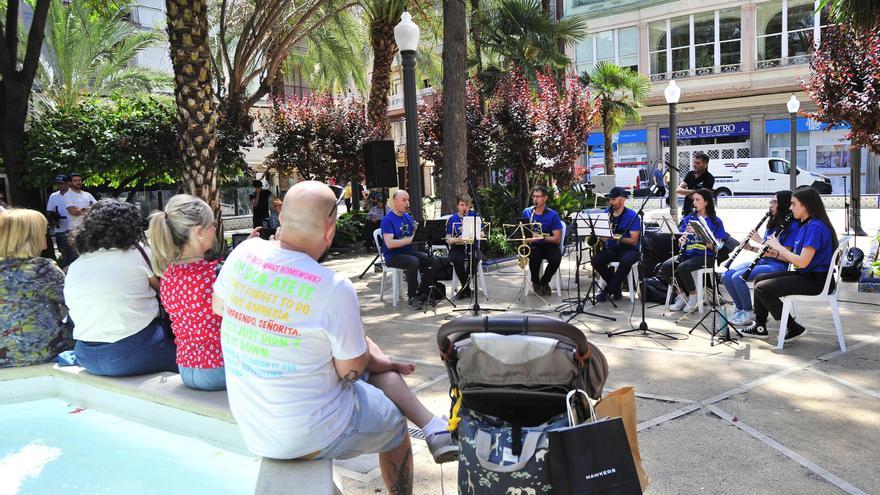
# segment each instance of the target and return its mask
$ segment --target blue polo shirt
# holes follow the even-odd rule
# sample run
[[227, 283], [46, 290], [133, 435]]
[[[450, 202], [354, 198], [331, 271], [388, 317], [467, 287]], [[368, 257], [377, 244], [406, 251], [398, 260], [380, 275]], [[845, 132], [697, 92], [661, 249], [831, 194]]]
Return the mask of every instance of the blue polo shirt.
[[[631, 231], [641, 231], [641, 220], [635, 211], [629, 208], [625, 208], [620, 216], [615, 217], [613, 214], [613, 208], [609, 207], [606, 211], [609, 215], [611, 223], [612, 232], [624, 238], [630, 238]], [[606, 248], [622, 250], [625, 249], [637, 250], [637, 245], [629, 245], [621, 243], [613, 238], [605, 241]]]
[[[404, 213], [401, 217], [392, 210], [385, 215], [381, 221], [380, 226], [382, 234], [392, 234], [394, 239], [400, 239], [413, 236], [415, 231], [414, 223], [409, 213]], [[396, 254], [404, 254], [412, 252], [412, 245], [408, 245], [392, 249], [387, 248], [383, 242], [382, 247], [383, 256], [386, 262], [390, 261]]]
[[[524, 219], [530, 223], [541, 223], [542, 234], [552, 235], [554, 230], [562, 230], [562, 223], [558, 213], [554, 210], [545, 206], [544, 212], [540, 214], [535, 213], [535, 208], [533, 206], [525, 209], [522, 215]], [[540, 241], [536, 241], [532, 244], [547, 244], [547, 240], [542, 240]]]
[[[707, 246], [693, 234], [689, 234], [685, 249], [684, 254], [687, 258], [698, 256], [703, 258], [704, 254], [712, 259], [715, 255], [715, 251], [710, 250], [706, 252]], [[724, 229], [723, 223], [720, 218], [716, 217], [704, 217], [703, 219], [710, 229], [717, 240], [721, 241], [727, 237], [727, 233]], [[684, 217], [679, 226], [680, 230], [684, 231], [691, 220], [696, 220], [698, 216], [696, 211]]]
[[[800, 222], [796, 220], [792, 219], [778, 235], [779, 242], [788, 249], [793, 249], [794, 243], [798, 235], [800, 227]], [[775, 266], [781, 271], [786, 269], [788, 263], [777, 259], [774, 257], [769, 257], [765, 256], [760, 259], [758, 264]], [[775, 234], [780, 232], [780, 227], [774, 229], [765, 231], [763, 238], [765, 242], [771, 234]]]
[[833, 234], [823, 222], [811, 218], [801, 225], [800, 229], [794, 243], [793, 253], [800, 255], [805, 247], [811, 247], [815, 249], [814, 256], [808, 265], [803, 268], [797, 268], [797, 272], [805, 273], [812, 272], [827, 272], [829, 267], [834, 249], [833, 244]]

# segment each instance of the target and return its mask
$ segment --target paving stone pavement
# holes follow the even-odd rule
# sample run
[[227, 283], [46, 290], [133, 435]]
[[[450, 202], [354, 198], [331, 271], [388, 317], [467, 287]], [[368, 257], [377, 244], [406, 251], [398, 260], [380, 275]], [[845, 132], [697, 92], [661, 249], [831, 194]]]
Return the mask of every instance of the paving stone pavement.
[[[799, 319], [810, 332], [777, 352], [775, 334], [768, 340], [747, 338], [711, 346], [708, 335], [702, 328], [688, 334], [694, 318], [677, 325], [671, 318], [662, 316], [662, 306], [649, 305], [646, 320], [650, 328], [680, 336], [677, 341], [633, 335], [608, 338], [604, 332], [628, 329], [639, 324], [640, 308], [622, 299], [615, 310], [606, 302], [588, 310], [617, 318], [615, 322], [582, 315], [573, 321], [606, 355], [611, 369], [605, 391], [632, 384], [636, 388], [640, 442], [644, 465], [652, 479], [649, 494], [711, 493], [716, 494], [763, 493], [781, 494], [880, 493], [880, 472], [876, 469], [880, 448], [880, 295], [857, 293], [855, 283], [843, 283], [839, 299], [848, 352], [840, 353], [828, 306], [800, 307]], [[405, 379], [430, 410], [439, 415], [449, 414], [448, 381], [436, 348], [436, 331], [442, 323], [458, 316], [446, 302], [427, 312], [409, 310], [402, 300], [395, 309], [390, 304], [390, 285], [384, 302], [378, 299], [380, 274], [370, 273], [359, 281], [357, 276], [373, 257], [367, 254], [332, 259], [326, 264], [354, 279], [367, 332], [392, 358], [417, 362], [417, 373]], [[557, 315], [563, 299], [575, 296], [574, 258], [562, 262], [563, 294], [550, 296], [546, 303], [531, 294], [523, 301], [515, 301], [523, 278], [517, 267], [486, 275], [491, 299], [480, 304], [512, 311]], [[415, 494], [457, 494], [457, 464], [434, 465], [423, 441], [414, 439]], [[376, 456], [368, 456], [340, 464], [346, 494], [384, 493]], [[741, 235], [754, 224], [752, 218], [737, 211], [737, 219], [730, 221], [729, 231]]]

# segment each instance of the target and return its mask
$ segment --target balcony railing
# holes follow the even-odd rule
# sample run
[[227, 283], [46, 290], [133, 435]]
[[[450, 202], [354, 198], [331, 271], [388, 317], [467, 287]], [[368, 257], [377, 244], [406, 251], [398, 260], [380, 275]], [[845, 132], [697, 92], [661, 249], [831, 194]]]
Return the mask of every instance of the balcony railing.
[[[404, 107], [403, 96], [403, 92], [398, 94], [389, 96], [389, 100], [388, 109], [391, 110], [401, 109]], [[424, 97], [429, 95], [433, 95], [435, 91], [433, 87], [429, 87], [417, 91], [417, 104], [422, 104], [424, 101]]]
[[[704, 76], [716, 74], [738, 72], [742, 70], [741, 64], [731, 64], [717, 67], [710, 67], [695, 69], [690, 69], [672, 72], [671, 77], [675, 79], [679, 79]], [[650, 75], [651, 82], [655, 82], [667, 80], [670, 78], [670, 73], [659, 73]]]

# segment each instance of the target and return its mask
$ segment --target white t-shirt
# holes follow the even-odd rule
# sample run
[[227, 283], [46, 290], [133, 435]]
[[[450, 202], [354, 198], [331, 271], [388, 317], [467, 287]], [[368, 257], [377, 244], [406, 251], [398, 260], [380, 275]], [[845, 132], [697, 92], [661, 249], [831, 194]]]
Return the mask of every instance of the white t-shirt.
[[54, 229], [54, 233], [58, 233], [67, 232], [70, 228], [70, 219], [71, 215], [67, 212], [65, 197], [59, 190], [51, 194], [47, 203], [47, 211], [54, 211], [61, 217], [57, 225]]
[[137, 249], [122, 250], [118, 249], [101, 249], [97, 251], [83, 254], [70, 265], [65, 279], [64, 294], [70, 317], [74, 323], [73, 337], [77, 340], [112, 343], [133, 335], [147, 326], [160, 313], [155, 291], [150, 287], [148, 279], [155, 274]]
[[244, 242], [231, 253], [220, 272], [213, 289], [225, 302], [221, 334], [230, 406], [248, 448], [258, 455], [280, 459], [297, 458], [329, 446], [345, 428], [353, 413], [354, 395], [352, 387], [338, 377], [332, 359], [347, 360], [362, 356], [367, 349], [356, 292], [348, 279], [322, 266], [306, 254], [282, 248], [278, 242], [254, 238]]
[[[66, 207], [86, 208], [92, 206], [96, 201], [94, 197], [89, 193], [85, 191], [81, 191], [77, 192], [70, 188], [63, 196]], [[83, 221], [84, 215], [75, 216], [68, 213], [69, 221], [69, 228], [72, 229], [80, 225]]]

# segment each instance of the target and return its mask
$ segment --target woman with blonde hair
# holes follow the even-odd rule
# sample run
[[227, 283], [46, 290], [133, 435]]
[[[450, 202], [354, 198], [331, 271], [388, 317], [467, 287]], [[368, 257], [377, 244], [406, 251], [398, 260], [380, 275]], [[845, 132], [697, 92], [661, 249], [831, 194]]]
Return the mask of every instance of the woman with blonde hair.
[[220, 335], [221, 317], [212, 312], [211, 302], [219, 261], [204, 259], [215, 248], [216, 226], [214, 215], [209, 205], [199, 198], [181, 193], [171, 198], [163, 211], [156, 211], [150, 217], [148, 233], [152, 250], [152, 266], [155, 273], [161, 277], [160, 296], [164, 307], [170, 316], [177, 346], [177, 362], [182, 380], [187, 387], [200, 390], [224, 390], [226, 386]]
[[12, 209], [0, 213], [0, 367], [36, 365], [50, 361], [60, 352], [73, 347], [71, 327], [61, 322], [67, 311], [63, 297], [64, 275], [54, 261], [38, 256], [47, 247], [46, 238], [47, 220], [40, 212], [26, 209]]

